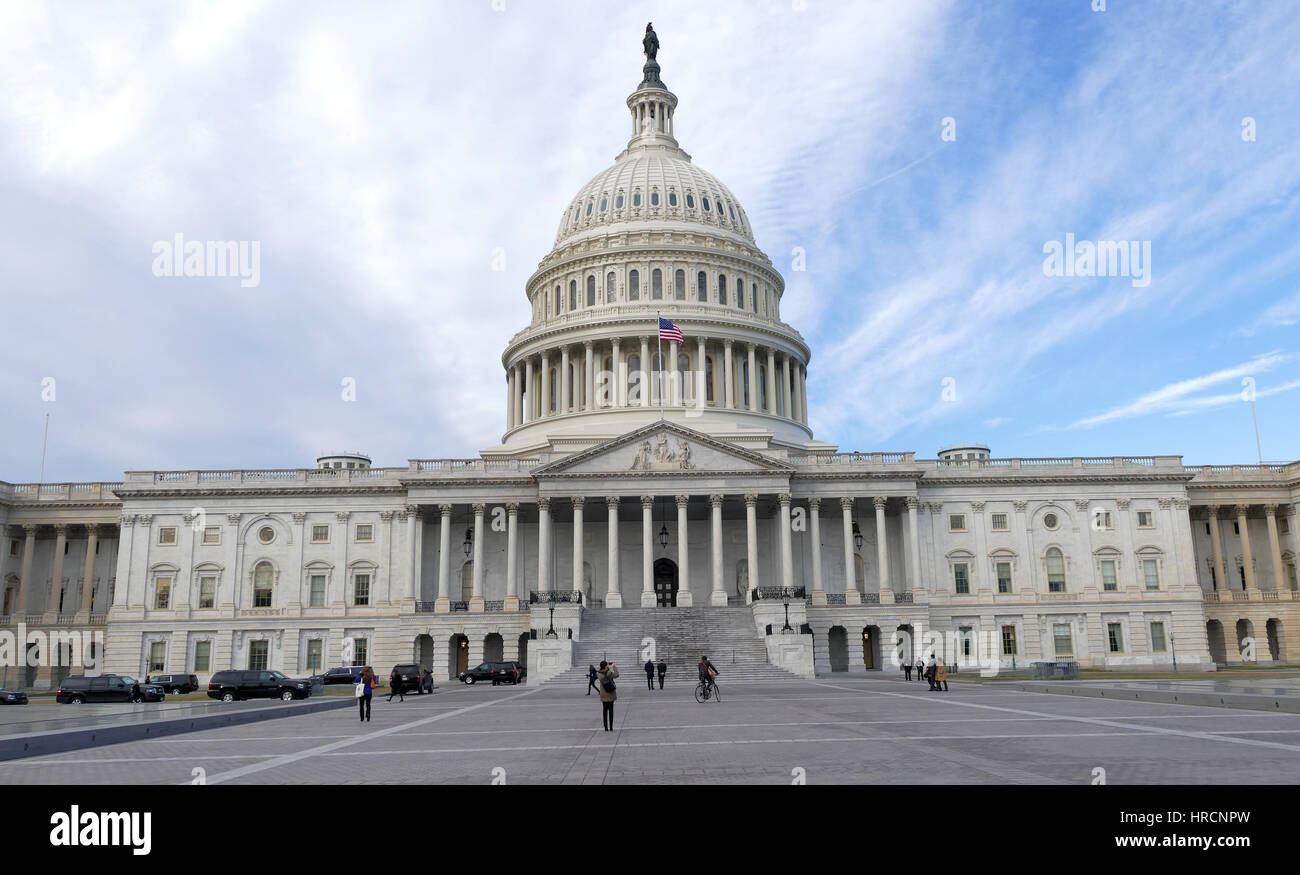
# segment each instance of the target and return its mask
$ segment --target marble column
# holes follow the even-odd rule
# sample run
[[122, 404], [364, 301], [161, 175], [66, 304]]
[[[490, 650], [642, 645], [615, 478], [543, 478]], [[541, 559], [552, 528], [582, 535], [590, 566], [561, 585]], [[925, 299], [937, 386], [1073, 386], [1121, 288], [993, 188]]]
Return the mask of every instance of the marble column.
[[857, 589], [856, 574], [856, 553], [853, 535], [853, 522], [852, 518], [855, 502], [854, 498], [845, 496], [840, 499], [842, 511], [842, 532], [845, 574], [845, 584], [846, 604], [851, 605], [861, 604], [861, 591]]
[[723, 395], [724, 406], [728, 409], [734, 409], [735, 384], [733, 358], [733, 341], [729, 339], [724, 341], [724, 352]]
[[706, 362], [707, 357], [706, 340], [705, 336], [699, 336], [697, 343], [697, 359], [695, 367], [695, 376], [693, 394], [693, 404], [697, 409], [702, 410], [707, 406], [707, 382], [708, 376]]
[[888, 563], [888, 557], [885, 509], [888, 500], [883, 496], [877, 496], [873, 499], [875, 510], [878, 560], [879, 572], [879, 584], [883, 604], [885, 593], [892, 592]]
[[560, 389], [560, 413], [565, 414], [569, 412], [572, 404], [571, 394], [570, 363], [569, 347], [565, 345], [561, 350], [561, 361], [559, 377]]
[[710, 605], [715, 606], [726, 606], [728, 602], [723, 577], [723, 547], [722, 508], [724, 496], [720, 494], [709, 495], [711, 514], [711, 588]]
[[775, 352], [770, 346], [767, 350], [765, 377], [767, 403], [760, 409], [770, 414], [776, 414], [777, 408]]
[[542, 352], [541, 357], [541, 371], [540, 375], [541, 389], [540, 393], [541, 403], [540, 417], [548, 417], [552, 415], [552, 385], [549, 352]]
[[919, 593], [923, 588], [921, 580], [921, 563], [918, 532], [919, 532], [918, 517], [919, 499], [913, 496], [905, 498], [908, 512], [909, 540], [909, 549], [912, 571], [908, 586], [913, 591], [915, 600], [915, 593]]
[[1278, 504], [1268, 504], [1264, 506], [1273, 572], [1274, 586], [1274, 591], [1280, 591], [1287, 588], [1284, 565], [1281, 555], [1280, 542], [1276, 518]]
[[83, 570], [80, 613], [88, 615], [93, 611], [94, 577], [94, 572], [99, 526], [92, 523], [87, 526], [88, 533], [87, 552]]
[[641, 598], [641, 607], [656, 607], [656, 599], [653, 586], [653, 512], [654, 498], [644, 494], [641, 498], [642, 516], [642, 580], [643, 588]]
[[779, 499], [781, 532], [780, 536], [781, 572], [781, 586], [787, 588], [793, 587], [791, 515], [790, 509], [792, 500], [791, 494], [780, 494]]
[[517, 612], [519, 608], [519, 601], [517, 587], [517, 550], [518, 518], [519, 502], [508, 502], [507, 507], [507, 520], [506, 589], [504, 610], [510, 612]]
[[812, 604], [817, 605], [823, 605], [827, 603], [823, 580], [821, 556], [820, 513], [821, 499], [812, 497], [809, 501], [810, 521], [810, 548], [812, 559], [813, 589], [812, 594]]
[[604, 608], [623, 608], [621, 593], [619, 569], [620, 559], [618, 527], [620, 500], [619, 496], [607, 496], [605, 500], [607, 505], [607, 547], [608, 581]]
[[623, 374], [623, 368], [621, 358], [621, 340], [615, 337], [611, 342], [611, 372], [608, 378], [612, 383], [610, 396], [614, 407], [621, 408], [626, 405], [626, 378]]
[[747, 548], [746, 556], [748, 584], [747, 603], [752, 603], [753, 595], [759, 584], [758, 563], [756, 508], [758, 497], [756, 493], [746, 493], [744, 497], [746, 512], [746, 526]]
[[640, 354], [639, 382], [640, 406], [644, 408], [650, 407], [650, 379], [649, 340], [648, 336], [639, 336]]
[[594, 389], [593, 341], [585, 341], [584, 346], [584, 368], [585, 380], [584, 384], [585, 402], [585, 409], [594, 411], [597, 407]]
[[585, 598], [584, 583], [584, 514], [585, 498], [581, 496], [573, 496], [571, 500], [573, 509], [572, 516], [572, 560], [573, 568], [572, 579], [574, 592], [583, 592]]
[[788, 355], [783, 355], [781, 371], [781, 402], [778, 412], [788, 419], [795, 419], [792, 402], [794, 395], [791, 384], [791, 378], [790, 359]]
[[689, 495], [676, 495], [677, 517], [678, 579], [677, 607], [693, 607], [693, 598], [690, 588], [689, 563], [689, 523], [687, 514], [689, 501]]
[[[32, 575], [37, 525], [26, 524], [22, 526], [25, 537], [20, 570], [20, 578], [17, 598], [14, 614], [17, 622], [25, 622], [30, 594], [33, 590], [33, 582]], [[121, 589], [126, 590], [125, 584]]]
[[806, 424], [808, 420], [807, 395], [806, 382], [806, 367], [800, 364], [799, 371], [799, 380], [800, 388], [799, 393], [801, 406], [800, 417], [801, 421]]
[[1218, 515], [1220, 509], [1218, 505], [1208, 505], [1209, 516], [1208, 518], [1209, 524], [1216, 589], [1227, 590], [1231, 588], [1227, 577], [1222, 545], [1221, 527]]
[[515, 425], [515, 389], [516, 381], [515, 372], [512, 366], [507, 373], [507, 430], [513, 429]]
[[678, 343], [670, 340], [668, 355], [668, 383], [665, 399], [666, 406], [679, 406], [682, 402], [679, 381], [678, 356]]
[[439, 509], [440, 514], [439, 535], [438, 594], [435, 604], [435, 613], [446, 613], [450, 611], [450, 537], [452, 504], [440, 504]]
[[542, 496], [538, 501], [539, 522], [538, 527], [538, 591], [548, 593], [551, 589], [550, 573], [551, 569], [551, 517], [550, 506], [551, 498]]
[[1258, 589], [1254, 567], [1253, 554], [1248, 527], [1247, 513], [1250, 506], [1243, 504], [1235, 505], [1238, 524], [1245, 578], [1245, 586], [1247, 591], [1253, 591]]
[[[47, 612], [62, 613], [60, 604], [63, 587], [63, 577], [64, 557], [67, 541], [67, 525], [63, 523], [58, 523], [54, 525], [56, 537], [51, 576], [52, 580], [49, 598], [46, 608]], [[175, 596], [178, 589], [179, 581], [173, 581], [173, 585], [169, 603], [169, 607], [175, 607]]]
[[749, 402], [744, 409], [755, 411], [760, 409], [757, 388], [756, 346], [752, 343], [746, 344], [747, 348], [748, 379], [747, 383]]
[[471, 598], [469, 604], [469, 611], [474, 612], [482, 612], [484, 608], [484, 584], [483, 547], [485, 503], [480, 502], [473, 505], [474, 514], [472, 555], [473, 559]]

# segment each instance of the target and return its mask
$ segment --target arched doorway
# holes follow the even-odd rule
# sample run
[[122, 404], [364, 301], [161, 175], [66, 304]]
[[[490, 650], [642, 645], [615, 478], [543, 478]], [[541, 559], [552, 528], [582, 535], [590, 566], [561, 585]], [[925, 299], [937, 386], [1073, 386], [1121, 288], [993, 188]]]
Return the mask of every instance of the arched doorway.
[[[1238, 620], [1235, 627], [1236, 637], [1237, 657], [1245, 660], [1247, 656], [1251, 657], [1250, 661], [1257, 661], [1258, 655], [1255, 649], [1257, 645], [1254, 641], [1254, 634], [1253, 623], [1248, 619], [1243, 618]], [[1247, 649], [1248, 639], [1251, 646], [1249, 652]]]
[[455, 679], [468, 668], [468, 638], [462, 634], [454, 634], [449, 640], [448, 664], [449, 668], [449, 679]]
[[415, 663], [424, 670], [432, 668], [434, 657], [434, 643], [432, 637], [427, 634], [421, 634], [415, 638], [412, 657]]
[[1208, 620], [1206, 626], [1208, 645], [1211, 657], [1215, 663], [1223, 664], [1227, 662], [1226, 649], [1226, 643], [1222, 623], [1217, 620]]
[[862, 631], [861, 639], [863, 664], [866, 670], [876, 670], [880, 666], [879, 653], [879, 648], [881, 644], [881, 634], [878, 626], [865, 626]]
[[504, 660], [504, 646], [502, 636], [497, 633], [489, 633], [484, 640], [484, 653], [483, 660], [486, 662], [500, 662]]
[[676, 563], [666, 558], [660, 558], [654, 564], [654, 589], [657, 607], [675, 607], [677, 603], [678, 585], [678, 569]]
[[909, 665], [913, 663], [914, 629], [910, 624], [903, 624], [898, 626], [895, 638], [895, 653], [900, 666], [905, 664]]
[[1282, 626], [1281, 621], [1276, 618], [1269, 618], [1266, 624], [1266, 633], [1270, 658], [1276, 662], [1282, 661], [1284, 652]]
[[828, 639], [829, 661], [832, 672], [847, 672], [849, 665], [849, 656], [846, 631], [842, 626], [833, 626], [829, 631]]
[[519, 664], [527, 669], [528, 643], [530, 637], [528, 633], [524, 633], [519, 636], [518, 647], [519, 652], [518, 659]]

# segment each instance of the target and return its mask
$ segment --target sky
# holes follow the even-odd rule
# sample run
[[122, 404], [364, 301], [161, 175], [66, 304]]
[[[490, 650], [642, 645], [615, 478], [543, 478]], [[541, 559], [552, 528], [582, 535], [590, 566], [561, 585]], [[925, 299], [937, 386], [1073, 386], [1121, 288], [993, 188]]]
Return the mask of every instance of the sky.
[[[0, 2], [0, 481], [36, 482], [48, 413], [45, 482], [116, 480], [127, 470], [311, 467], [322, 451], [364, 450], [378, 466], [403, 466], [409, 458], [471, 457], [502, 438], [506, 395], [500, 351], [530, 317], [524, 284], [551, 247], [565, 205], [627, 142], [626, 96], [640, 83], [644, 23], [655, 22], [664, 81], [679, 98], [675, 133], [695, 162], [724, 181], [746, 207], [758, 241], [787, 282], [781, 315], [811, 344], [808, 409], [815, 436], [848, 451], [910, 451], [932, 459], [941, 445], [981, 440], [999, 457], [1181, 454], [1189, 465], [1300, 459], [1300, 21], [1290, 0], [940, 2], [487, 0], [412, 2]], [[259, 276], [160, 276], [159, 259], [176, 238], [255, 243]], [[1132, 263], [1089, 271], [1084, 244], [1122, 245]]]

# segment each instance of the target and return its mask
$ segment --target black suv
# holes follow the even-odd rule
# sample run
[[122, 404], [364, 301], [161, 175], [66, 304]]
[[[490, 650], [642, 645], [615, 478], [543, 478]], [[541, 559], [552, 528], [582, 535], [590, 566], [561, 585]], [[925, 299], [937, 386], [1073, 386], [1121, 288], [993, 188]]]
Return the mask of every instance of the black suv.
[[62, 681], [56, 691], [56, 702], [63, 704], [76, 704], [100, 702], [162, 702], [165, 698], [163, 688], [146, 683], [138, 685], [133, 677], [109, 674], [98, 676], [72, 675]]
[[207, 691], [208, 697], [228, 702], [252, 698], [278, 698], [284, 701], [309, 698], [313, 683], [308, 679], [292, 679], [278, 671], [266, 670], [227, 670], [215, 673], [210, 680]]
[[339, 684], [356, 684], [356, 677], [361, 674], [365, 667], [358, 665], [331, 668], [322, 675], [316, 676], [322, 678], [322, 683], [326, 685]]
[[431, 672], [413, 663], [395, 665], [389, 676], [390, 680], [394, 671], [398, 673], [405, 691], [419, 694], [432, 693], [434, 686]]
[[145, 682], [160, 686], [173, 695], [187, 694], [201, 689], [196, 674], [160, 674], [147, 676]]
[[523, 678], [523, 670], [517, 662], [486, 662], [460, 673], [458, 677], [465, 684], [470, 685], [482, 680], [490, 680], [494, 685], [507, 682], [517, 685]]

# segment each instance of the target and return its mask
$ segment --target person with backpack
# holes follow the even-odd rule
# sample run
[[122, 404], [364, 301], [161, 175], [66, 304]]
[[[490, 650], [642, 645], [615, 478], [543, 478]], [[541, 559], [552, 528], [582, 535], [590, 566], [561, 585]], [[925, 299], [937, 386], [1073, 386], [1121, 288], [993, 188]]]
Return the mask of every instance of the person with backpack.
[[355, 678], [356, 690], [355, 694], [358, 700], [361, 723], [370, 721], [372, 696], [376, 683], [372, 667], [366, 666]]
[[390, 694], [387, 700], [390, 703], [394, 695], [399, 696], [399, 702], [404, 702], [404, 688], [401, 674], [395, 666], [390, 677]]
[[648, 659], [644, 666], [645, 673], [646, 673], [648, 689], [653, 690], [654, 686], [655, 665], [653, 660]]
[[613, 704], [617, 697], [615, 679], [620, 676], [616, 665], [602, 660], [600, 664], [599, 679], [600, 684], [599, 697], [602, 703], [602, 718], [604, 731], [613, 731]]
[[700, 683], [704, 684], [706, 689], [705, 693], [706, 699], [710, 692], [714, 686], [714, 679], [718, 673], [716, 668], [711, 662], [706, 655], [702, 655], [698, 666], [698, 670]]
[[588, 677], [589, 682], [586, 695], [590, 695], [592, 690], [595, 689], [599, 694], [599, 689], [597, 686], [598, 673], [595, 666], [589, 664]]

